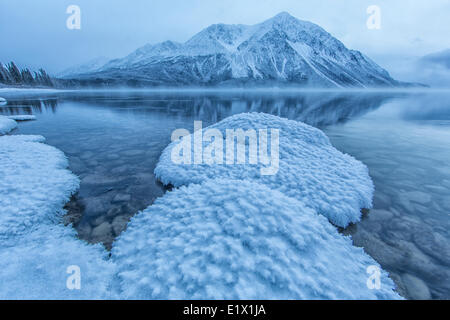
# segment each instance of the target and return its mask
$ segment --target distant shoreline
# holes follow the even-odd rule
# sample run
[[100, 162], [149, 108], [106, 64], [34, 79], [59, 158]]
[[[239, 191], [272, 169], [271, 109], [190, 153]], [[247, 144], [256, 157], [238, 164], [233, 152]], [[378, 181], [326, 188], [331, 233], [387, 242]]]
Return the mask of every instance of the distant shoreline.
[[275, 87], [259, 88], [231, 88], [195, 87], [169, 87], [161, 88], [149, 87], [145, 88], [125, 87], [95, 88], [34, 88], [12, 87], [4, 87], [0, 89], [0, 94], [27, 93], [53, 93], [76, 92], [138, 92], [161, 93], [234, 93], [301, 93], [308, 92], [350, 93], [410, 93], [420, 93], [449, 92], [450, 88], [433, 88], [425, 87], [403, 88], [279, 88]]

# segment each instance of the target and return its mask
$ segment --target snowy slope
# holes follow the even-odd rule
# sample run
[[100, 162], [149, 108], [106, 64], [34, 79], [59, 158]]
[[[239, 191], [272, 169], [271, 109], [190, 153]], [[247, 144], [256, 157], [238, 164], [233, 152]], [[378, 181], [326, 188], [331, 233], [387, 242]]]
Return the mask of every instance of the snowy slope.
[[68, 77], [77, 74], [87, 73], [95, 71], [99, 69], [103, 66], [108, 62], [110, 61], [110, 59], [106, 57], [98, 57], [81, 64], [80, 64], [64, 70], [57, 74], [58, 77]]
[[[177, 164], [172, 161], [172, 150], [179, 142], [175, 141], [164, 150], [155, 169], [156, 176], [165, 184], [171, 184], [175, 186], [187, 185], [191, 183], [199, 183], [212, 178], [225, 178], [259, 182], [301, 201], [325, 216], [336, 225], [343, 227], [360, 220], [361, 215], [360, 208], [372, 208], [373, 184], [368, 174], [368, 170], [366, 166], [352, 157], [342, 153], [333, 147], [326, 136], [320, 130], [299, 122], [285, 119], [262, 113], [248, 113], [233, 116], [202, 130], [217, 129], [221, 132], [225, 141], [226, 129], [269, 129], [279, 129], [280, 133], [279, 142], [279, 171], [274, 175], [261, 175], [261, 167], [270, 167], [261, 163], [255, 164], [243, 164], [225, 165], [225, 152], [223, 164]], [[207, 147], [211, 142], [203, 142], [203, 148]]]
[[148, 63], [152, 61], [156, 58], [162, 58], [166, 57], [171, 56], [180, 48], [181, 48], [181, 44], [171, 41], [167, 41], [153, 45], [148, 44], [138, 49], [129, 55], [122, 59], [115, 59], [110, 61], [96, 70], [107, 70], [112, 68], [125, 69], [130, 67], [136, 64], [144, 64]]
[[[76, 238], [76, 233], [70, 225], [66, 227], [60, 224], [60, 218], [63, 213], [63, 206], [78, 187], [79, 180], [66, 169], [68, 163], [63, 153], [56, 149], [42, 143], [45, 139], [40, 136], [2, 136], [0, 142], [0, 299], [54, 299], [107, 298], [111, 296], [109, 284], [114, 270], [112, 263], [108, 261], [104, 248], [99, 245], [88, 245]], [[69, 290], [66, 285], [68, 276], [67, 268], [73, 265], [79, 266], [81, 270], [81, 290]]]
[[183, 44], [168, 41], [154, 45], [146, 45], [124, 58], [114, 60], [93, 72], [80, 72], [75, 78], [83, 79], [128, 80], [142, 81], [149, 84], [192, 85], [200, 84], [207, 85], [244, 82], [259, 83], [290, 83], [298, 85], [328, 87], [356, 87], [395, 86], [400, 84], [391, 78], [387, 72], [358, 51], [349, 50], [340, 42], [320, 27], [310, 22], [298, 20], [287, 13], [281, 13], [269, 20], [253, 26], [216, 24], [205, 29]]
[[372, 290], [367, 287], [367, 267], [379, 265], [361, 249], [353, 246], [350, 238], [342, 236], [327, 220], [300, 202], [258, 183], [241, 180], [209, 180], [200, 185], [193, 184], [167, 193], [143, 212], [134, 217], [125, 231], [114, 244], [112, 251], [113, 260], [117, 264], [119, 285], [123, 298], [142, 299], [397, 299], [401, 298], [393, 291], [394, 285], [385, 272], [381, 271], [381, 290]]

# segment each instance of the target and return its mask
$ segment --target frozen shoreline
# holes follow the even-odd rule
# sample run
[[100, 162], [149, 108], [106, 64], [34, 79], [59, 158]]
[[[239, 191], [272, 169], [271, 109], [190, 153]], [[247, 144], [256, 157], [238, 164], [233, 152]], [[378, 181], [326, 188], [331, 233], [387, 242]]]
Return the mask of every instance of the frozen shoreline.
[[36, 116], [32, 115], [10, 115], [12, 116], [7, 116], [7, 118], [11, 119], [17, 122], [18, 121], [27, 121], [36, 120]]
[[330, 93], [448, 93], [450, 88], [302, 88], [260, 87], [251, 88], [233, 87], [226, 88], [222, 87], [143, 87], [139, 88], [127, 87], [93, 88], [56, 88], [52, 89], [48, 88], [0, 88], [0, 94], [9, 97], [31, 94], [53, 94], [62, 93], [85, 92], [100, 93], [104, 92], [111, 93], [131, 92], [156, 93], [184, 94], [189, 93], [203, 93], [207, 94], [218, 93], [246, 93], [269, 94], [286, 94], [323, 92]]
[[60, 92], [69, 91], [71, 90], [54, 89], [44, 88], [7, 88], [9, 87], [1, 88], [0, 86], [0, 94], [8, 93], [6, 94], [13, 93], [11, 94], [20, 93], [55, 93]]
[[[77, 189], [79, 184], [78, 178], [67, 169], [68, 161], [62, 152], [53, 147], [43, 144], [45, 139], [41, 136], [16, 135], [14, 136], [0, 136], [0, 176], [4, 177], [0, 182], [0, 267], [2, 271], [0, 275], [0, 298], [5, 299], [89, 299], [110, 298], [108, 275], [112, 276], [113, 264], [106, 260], [107, 254], [101, 245], [89, 245], [76, 238], [76, 234], [72, 227], [61, 225], [61, 218], [64, 213], [63, 206]], [[81, 290], [69, 290], [66, 284], [68, 268], [74, 265], [79, 266], [83, 273], [83, 284]]]

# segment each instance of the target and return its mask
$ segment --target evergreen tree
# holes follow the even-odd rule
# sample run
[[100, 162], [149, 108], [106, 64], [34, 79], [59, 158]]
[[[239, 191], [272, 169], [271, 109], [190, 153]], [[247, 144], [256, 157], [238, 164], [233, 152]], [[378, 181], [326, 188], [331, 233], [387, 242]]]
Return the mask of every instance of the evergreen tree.
[[10, 76], [9, 72], [5, 66], [0, 61], [0, 83], [9, 84], [12, 82]]
[[53, 85], [53, 84], [50, 77], [46, 72], [46, 71], [41, 68], [40, 70], [39, 68], [39, 77], [41, 80], [41, 85], [48, 86], [52, 87]]
[[30, 70], [26, 68], [21, 71], [21, 75], [23, 80], [23, 83], [29, 85], [33, 85], [35, 82], [33, 76], [30, 71]]
[[21, 73], [18, 68], [14, 63], [15, 62], [10, 62], [8, 66], [8, 70], [14, 84], [21, 84], [23, 83], [23, 79], [22, 78]]
[[27, 68], [21, 70], [16, 66], [14, 62], [10, 62], [7, 66], [0, 63], [0, 83], [11, 85], [20, 85], [37, 86], [35, 85], [53, 87], [54, 84], [51, 78], [42, 67], [38, 72], [32, 72]]

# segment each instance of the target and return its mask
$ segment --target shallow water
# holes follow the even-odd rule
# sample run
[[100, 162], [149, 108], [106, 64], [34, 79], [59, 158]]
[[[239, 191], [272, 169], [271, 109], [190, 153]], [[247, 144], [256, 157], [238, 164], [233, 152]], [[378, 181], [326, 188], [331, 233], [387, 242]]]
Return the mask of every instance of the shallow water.
[[361, 246], [389, 272], [396, 283], [401, 294], [408, 298], [450, 298], [450, 166], [450, 93], [335, 93], [329, 92], [301, 93], [224, 93], [220, 94], [178, 93], [146, 93], [141, 91], [123, 92], [79, 92], [6, 96], [9, 105], [0, 107], [0, 114], [35, 114], [37, 121], [22, 122], [13, 134], [39, 134], [47, 137], [47, 143], [64, 151], [69, 159], [71, 170], [81, 178], [81, 187], [67, 207], [66, 222], [72, 222], [81, 238], [91, 242], [103, 242], [108, 249], [114, 238], [122, 232], [129, 218], [149, 205], [164, 193], [164, 189], [154, 178], [153, 171], [160, 155], [169, 142], [172, 131], [178, 128], [192, 129], [194, 120], [202, 120], [205, 127], [230, 115], [250, 111], [265, 112], [305, 122], [323, 129], [335, 147], [354, 156], [368, 166], [376, 188], [373, 208], [360, 222], [341, 231], [352, 235], [355, 245]]

